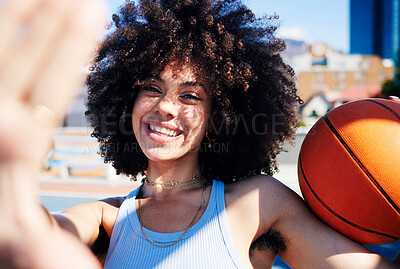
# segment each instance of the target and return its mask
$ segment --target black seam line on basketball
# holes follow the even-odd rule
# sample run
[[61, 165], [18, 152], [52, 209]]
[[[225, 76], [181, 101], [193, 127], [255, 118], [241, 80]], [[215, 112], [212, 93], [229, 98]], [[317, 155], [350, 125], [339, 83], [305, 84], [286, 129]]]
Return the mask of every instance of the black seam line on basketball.
[[397, 113], [397, 112], [392, 109], [384, 104], [381, 103], [373, 100], [364, 100], [362, 101], [366, 101], [377, 104], [378, 105], [379, 105], [384, 108], [390, 112], [396, 117], [400, 120], [400, 115], [398, 114]]
[[326, 115], [322, 117], [331, 130], [335, 135], [340, 142], [351, 156], [352, 158], [358, 165], [369, 179], [382, 194], [391, 205], [397, 212], [399, 214], [400, 214], [400, 210], [399, 206], [395, 203], [385, 191], [379, 184], [368, 170], [363, 164], [361, 161], [347, 144], [341, 136], [337, 131], [329, 120]]
[[299, 165], [305, 182], [313, 195], [323, 207], [327, 210], [333, 215], [337, 217], [339, 219], [353, 227], [363, 231], [382, 236], [390, 238], [395, 240], [399, 240], [400, 238], [399, 238], [395, 236], [376, 231], [366, 228], [354, 223], [347, 219], [343, 217], [331, 209], [317, 194], [313, 189], [310, 184], [304, 172], [302, 164], [301, 155], [300, 153], [299, 158]]

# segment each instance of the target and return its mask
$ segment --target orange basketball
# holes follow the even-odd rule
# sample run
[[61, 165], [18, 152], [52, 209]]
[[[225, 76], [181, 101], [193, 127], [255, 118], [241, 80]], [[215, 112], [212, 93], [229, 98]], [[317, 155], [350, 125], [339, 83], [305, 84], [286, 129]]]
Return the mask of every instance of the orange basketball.
[[305, 200], [314, 213], [327, 224], [348, 237], [363, 244], [380, 244], [389, 243], [400, 239], [400, 102], [381, 99], [362, 99], [342, 105], [330, 111], [313, 126], [307, 135], [302, 145], [298, 162], [298, 172], [300, 187]]

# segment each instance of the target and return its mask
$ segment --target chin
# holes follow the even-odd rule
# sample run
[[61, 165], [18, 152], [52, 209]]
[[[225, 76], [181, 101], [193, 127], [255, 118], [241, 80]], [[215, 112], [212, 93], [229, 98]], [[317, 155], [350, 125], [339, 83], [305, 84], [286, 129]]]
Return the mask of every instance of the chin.
[[174, 150], [162, 148], [163, 149], [157, 148], [158, 149], [153, 148], [151, 149], [142, 149], [144, 153], [149, 160], [156, 161], [162, 161], [173, 160], [178, 159], [184, 155], [180, 152], [177, 152]]
[[198, 152], [191, 151], [187, 150], [180, 150], [164, 148], [154, 148], [150, 149], [144, 149], [143, 151], [147, 158], [152, 161], [156, 162], [163, 161], [173, 161], [181, 159], [184, 159], [185, 157], [190, 158], [198, 155]]

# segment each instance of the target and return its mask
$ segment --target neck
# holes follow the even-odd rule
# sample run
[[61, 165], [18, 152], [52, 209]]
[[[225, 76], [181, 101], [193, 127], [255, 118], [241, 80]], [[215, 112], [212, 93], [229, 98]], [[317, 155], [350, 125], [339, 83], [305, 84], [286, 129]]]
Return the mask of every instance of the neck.
[[[171, 195], [175, 195], [180, 192], [195, 189], [204, 186], [204, 180], [202, 177], [198, 178], [198, 182], [193, 182], [192, 177], [201, 175], [199, 164], [197, 162], [185, 163], [176, 162], [173, 164], [170, 163], [156, 162], [149, 160], [147, 174], [147, 180], [153, 187], [146, 184], [143, 185], [143, 193], [144, 197], [162, 198]], [[168, 186], [172, 182], [180, 181], [179, 185], [175, 188], [170, 188], [154, 187], [157, 186]], [[191, 181], [190, 184], [185, 184], [184, 181]]]

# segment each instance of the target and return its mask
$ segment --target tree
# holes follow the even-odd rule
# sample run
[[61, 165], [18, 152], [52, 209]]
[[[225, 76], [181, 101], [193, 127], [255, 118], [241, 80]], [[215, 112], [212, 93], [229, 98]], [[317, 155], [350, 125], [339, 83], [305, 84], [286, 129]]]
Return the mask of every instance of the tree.
[[398, 68], [396, 68], [395, 78], [394, 79], [385, 81], [382, 85], [382, 90], [380, 96], [381, 97], [386, 97], [386, 98], [390, 96], [399, 96], [400, 98], [400, 69]]

